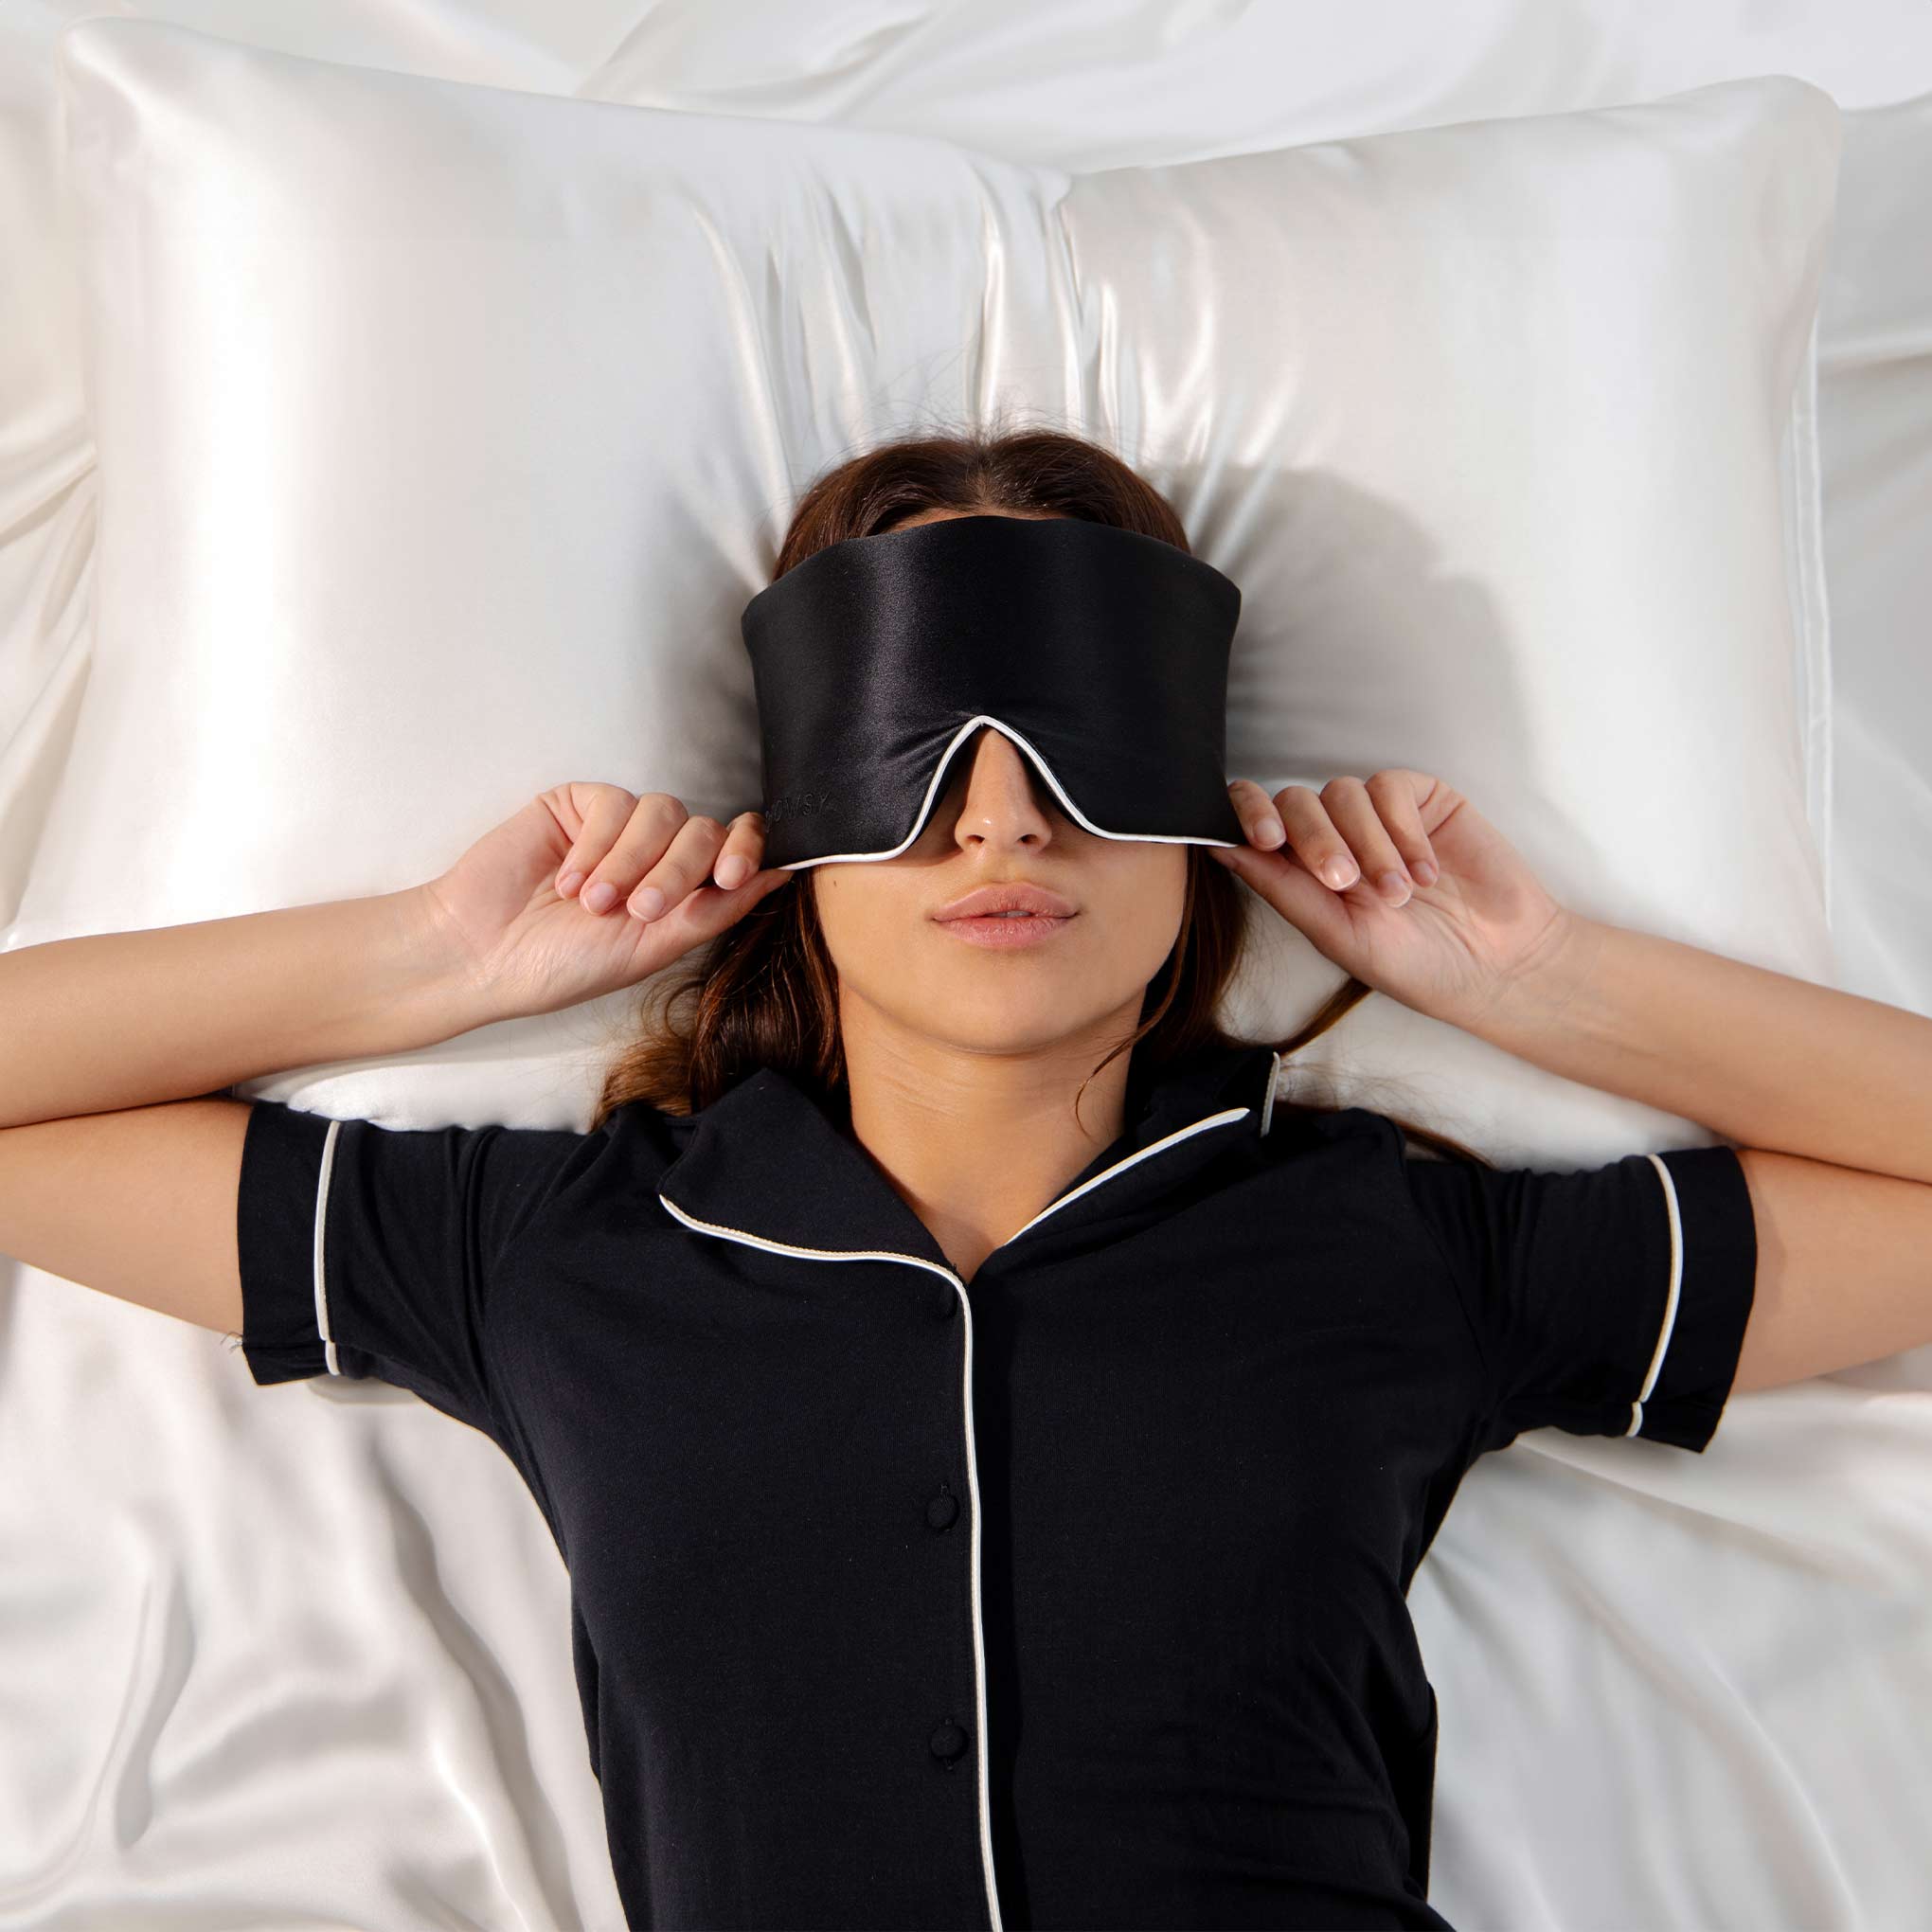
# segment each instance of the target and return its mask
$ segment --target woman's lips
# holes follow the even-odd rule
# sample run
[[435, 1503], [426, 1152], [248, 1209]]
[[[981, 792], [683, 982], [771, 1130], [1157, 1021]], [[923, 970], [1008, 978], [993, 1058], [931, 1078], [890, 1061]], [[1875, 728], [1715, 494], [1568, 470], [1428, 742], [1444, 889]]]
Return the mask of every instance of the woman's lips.
[[1029, 916], [974, 916], [939, 921], [943, 929], [969, 943], [991, 949], [1020, 949], [1046, 943], [1052, 934], [1071, 923], [1074, 916], [1057, 917], [1035, 914]]

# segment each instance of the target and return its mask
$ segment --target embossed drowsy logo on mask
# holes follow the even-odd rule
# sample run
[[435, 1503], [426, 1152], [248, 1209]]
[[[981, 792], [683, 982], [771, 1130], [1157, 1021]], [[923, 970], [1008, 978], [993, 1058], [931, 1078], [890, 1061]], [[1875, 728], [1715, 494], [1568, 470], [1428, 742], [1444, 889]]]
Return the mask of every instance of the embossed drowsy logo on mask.
[[833, 802], [833, 796], [829, 790], [815, 792], [804, 791], [779, 796], [772, 801], [764, 815], [768, 826], [782, 819], [813, 814], [822, 810], [830, 809]]

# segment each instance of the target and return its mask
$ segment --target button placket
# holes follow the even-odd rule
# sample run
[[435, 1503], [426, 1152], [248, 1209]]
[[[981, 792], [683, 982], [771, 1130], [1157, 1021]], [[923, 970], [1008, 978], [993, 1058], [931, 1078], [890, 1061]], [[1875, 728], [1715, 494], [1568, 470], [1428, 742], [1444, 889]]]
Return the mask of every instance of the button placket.
[[[777, 1242], [745, 1230], [699, 1220], [660, 1192], [658, 1199], [672, 1216], [695, 1231], [773, 1252], [816, 1261], [878, 1260], [921, 1268], [939, 1276], [953, 1285], [962, 1320], [961, 1403], [969, 1488], [973, 1506], [971, 1549], [971, 1596], [976, 1723], [983, 1733], [985, 1719], [985, 1660], [980, 1599], [981, 1587], [978, 1500], [972, 1397], [973, 1346], [972, 1308], [963, 1279], [952, 1269], [928, 1259], [891, 1250], [817, 1250]], [[982, 1877], [992, 1932], [1005, 1932], [993, 1870], [986, 1754], [978, 1755], [977, 1805]], [[968, 1736], [950, 1717], [928, 1740], [935, 1754], [952, 1770], [963, 1754]], [[950, 1759], [943, 1758], [939, 1742], [943, 1735], [951, 1742], [946, 1726], [958, 1732], [959, 1744]]]
[[[658, 1198], [668, 1212], [692, 1230], [800, 1259], [827, 1261], [883, 1260], [927, 1270], [951, 1282], [963, 1321], [962, 1404], [968, 1481], [973, 1512], [971, 1526], [971, 1585], [977, 1731], [983, 1738], [986, 1722], [985, 1662], [981, 1602], [980, 1521], [972, 1393], [974, 1329], [971, 1303], [964, 1281], [953, 1269], [927, 1258], [886, 1249], [843, 1250], [802, 1247], [697, 1218], [659, 1192]], [[1166, 1136], [1118, 1161], [1042, 1210], [988, 1258], [995, 1259], [1033, 1227], [1119, 1173], [1200, 1133], [1247, 1118], [1253, 1108], [1236, 1107], [1217, 1111]], [[1004, 1932], [993, 1871], [986, 1751], [978, 1756], [977, 1798], [982, 1875], [992, 1932]], [[944, 1769], [956, 1770], [972, 1738], [967, 1729], [949, 1713], [929, 1735], [929, 1750]], [[926, 1504], [928, 1525], [941, 1532], [957, 1518], [958, 1503], [944, 1487]]]

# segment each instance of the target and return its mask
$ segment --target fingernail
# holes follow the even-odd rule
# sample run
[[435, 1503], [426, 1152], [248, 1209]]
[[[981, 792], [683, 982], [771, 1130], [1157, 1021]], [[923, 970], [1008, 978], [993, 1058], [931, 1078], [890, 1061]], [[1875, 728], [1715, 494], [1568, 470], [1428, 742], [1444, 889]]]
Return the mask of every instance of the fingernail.
[[560, 881], [557, 888], [560, 896], [568, 896], [581, 886], [585, 876], [581, 870], [574, 869], [565, 873]]
[[1333, 856], [1322, 866], [1321, 874], [1325, 881], [1336, 889], [1344, 889], [1359, 876], [1358, 870], [1351, 862], [1338, 856]]
[[729, 888], [742, 883], [747, 874], [748, 862], [740, 855], [734, 854], [722, 861], [716, 869], [715, 876], [717, 882], [721, 886]]
[[1277, 818], [1269, 817], [1259, 821], [1256, 831], [1257, 839], [1261, 844], [1272, 846], [1279, 843], [1286, 837], [1282, 823]]
[[615, 902], [617, 896], [617, 889], [609, 881], [599, 881], [581, 895], [581, 903], [595, 913], [601, 913]]
[[1380, 890], [1393, 903], [1399, 904], [1405, 902], [1410, 895], [1409, 886], [1400, 872], [1390, 868], [1380, 875], [1377, 883]]
[[1434, 885], [1439, 877], [1438, 869], [1433, 863], [1425, 860], [1419, 863], [1412, 868], [1414, 876], [1419, 883], [1424, 886]]
[[654, 886], [643, 888], [635, 897], [633, 903], [635, 911], [639, 918], [648, 921], [659, 916], [664, 909], [666, 902], [664, 893]]

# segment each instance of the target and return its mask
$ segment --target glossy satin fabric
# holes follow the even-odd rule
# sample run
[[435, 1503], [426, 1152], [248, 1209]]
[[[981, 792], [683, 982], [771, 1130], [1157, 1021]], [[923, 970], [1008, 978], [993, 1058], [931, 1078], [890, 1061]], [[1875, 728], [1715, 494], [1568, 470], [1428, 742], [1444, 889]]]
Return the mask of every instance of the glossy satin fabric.
[[[1796, 406], [1829, 225], [1839, 116], [1818, 90], [1773, 77], [1595, 113], [1465, 125], [1160, 168], [1068, 176], [907, 136], [576, 102], [272, 55], [154, 22], [88, 20], [63, 37], [75, 227], [104, 492], [95, 688], [63, 779], [68, 800], [126, 797], [113, 813], [55, 800], [21, 918], [24, 939], [338, 894], [433, 876], [529, 793], [587, 773], [727, 819], [761, 796], [755, 692], [736, 618], [764, 584], [788, 505], [828, 461], [919, 417], [1079, 422], [1168, 490], [1199, 557], [1243, 588], [1242, 624], [1228, 660], [1225, 773], [1277, 789], [1399, 763], [1468, 788], [1557, 892], [1607, 918], [1661, 919], [1766, 960], [1828, 971], [1820, 862], [1809, 821], [1778, 450]], [[1510, 1133], [1536, 1082], [1494, 1053], [1481, 1074], [1448, 1042], [1423, 1049], [1477, 1106], [1469, 1130]], [[1327, 993], [1327, 962], [1304, 953], [1261, 982], [1283, 1031]], [[279, 819], [257, 840], [233, 836], [232, 792], [310, 799], [326, 837]], [[413, 808], [398, 814], [374, 775], [408, 770]], [[1383, 1035], [1388, 1069], [1414, 1065], [1416, 1045]]]
[[760, 731], [766, 865], [790, 868], [829, 861], [889, 860], [913, 844], [981, 722], [1010, 737], [1073, 819], [1096, 835], [1133, 840], [1237, 845], [1244, 836], [1223, 774], [1227, 656], [1241, 604], [1240, 588], [1211, 566], [1160, 539], [1088, 521], [981, 515], [948, 519], [841, 542], [798, 564], [749, 601], [740, 622], [754, 671]]
[[[1732, 4], [1689, 17], [1577, 3], [1457, 10], [988, 7], [708, 8], [291, 5], [244, 27], [380, 76], [201, 65], [124, 70], [110, 90], [127, 255], [109, 361], [134, 364], [82, 419], [80, 296], [48, 192], [66, 114], [45, 42], [5, 78], [18, 330], [8, 331], [4, 866], [23, 916], [8, 943], [219, 915], [416, 881], [536, 788], [581, 773], [665, 782], [713, 807], [756, 797], [756, 718], [733, 624], [811, 468], [932, 393], [944, 413], [1012, 385], [1104, 427], [1172, 487], [1198, 546], [1247, 587], [1230, 769], [1321, 778], [1394, 758], [1481, 774], [1470, 789], [1570, 890], [1615, 894], [1633, 920], [1792, 971], [1815, 958], [1791, 769], [1815, 799], [1831, 737], [1826, 689], [1797, 704], [1780, 653], [1821, 674], [1820, 594], [1764, 626], [1762, 475], [1716, 368], [1757, 365], [1792, 285], [1755, 253], [1789, 162], [1722, 116], [1626, 114], [1585, 203], [1562, 198], [1586, 124], [1476, 121], [1633, 102], [1702, 80], [1790, 72], [1863, 101], [1905, 91], [1924, 23], [1867, 4], [1798, 20]], [[206, 1334], [14, 1267], [0, 1408], [10, 1608], [0, 1924], [132, 1923], [220, 1902], [276, 1924], [613, 1924], [607, 1855], [570, 1684], [564, 1577], [521, 1485], [422, 1405], [247, 1390]], [[1433, 1896], [1471, 1924], [1692, 1923], [1720, 1892], [1742, 1922], [1900, 1925], [1923, 1905], [1916, 1816], [1926, 1694], [1883, 1581], [1923, 1579], [1923, 1372], [1906, 1359], [1739, 1402], [1719, 1464], [1666, 1470], [1634, 1445], [1525, 1441], [1467, 1483], [1411, 1597], [1444, 1712]], [[1826, 490], [1838, 646], [1860, 650], [1848, 901], [1887, 997], [1923, 997], [1929, 910], [1893, 861], [1925, 818], [1916, 713], [1926, 466], [1916, 404], [1923, 164], [1888, 139], [1850, 203], [1858, 329], [1825, 372], [1844, 460]], [[1493, 1152], [1578, 1159], [1695, 1131], [1462, 1048], [1459, 1037], [1373, 999], [1324, 1043], [1347, 1089], [1430, 1113], [1473, 1103]], [[577, 1117], [596, 1073], [576, 1014], [272, 1082], [284, 1099], [403, 1123]], [[1029, 264], [1005, 167], [970, 165], [937, 204], [897, 137], [935, 134], [1024, 163], [1122, 170], [1046, 209], [1051, 304], [1035, 337], [1001, 334]], [[1622, 170], [1656, 188], [1669, 251], [1622, 254], [1625, 299], [1656, 301], [1654, 331], [1601, 297]], [[1335, 976], [1286, 928], [1271, 929], [1255, 983], [1268, 1020], [1298, 1025]], [[1816, 456], [1802, 383], [1785, 417], [1784, 557], [1816, 570]], [[1228, 246], [1232, 210], [1306, 218], [1312, 162], [1260, 152], [1324, 139], [1332, 203], [1305, 245]], [[1502, 178], [1546, 223], [1500, 265], [1463, 221]], [[684, 143], [638, 153], [620, 100], [665, 108]], [[483, 117], [419, 73], [527, 90]], [[1414, 248], [1417, 275], [1365, 305], [1363, 269]], [[1649, 354], [1680, 300], [1693, 321], [1668, 383]], [[392, 201], [420, 218], [389, 258], [372, 243]]]

